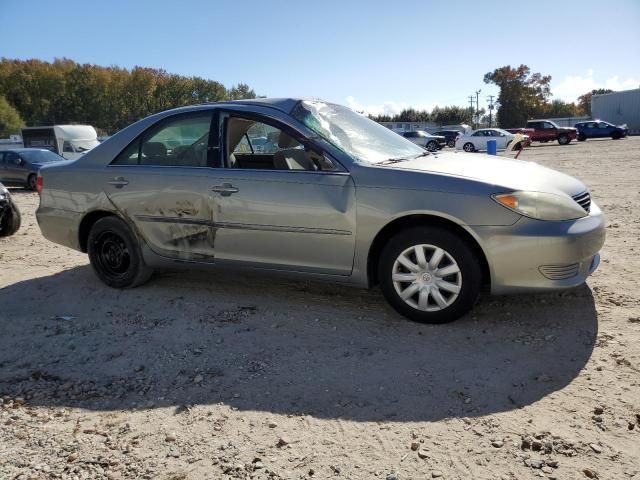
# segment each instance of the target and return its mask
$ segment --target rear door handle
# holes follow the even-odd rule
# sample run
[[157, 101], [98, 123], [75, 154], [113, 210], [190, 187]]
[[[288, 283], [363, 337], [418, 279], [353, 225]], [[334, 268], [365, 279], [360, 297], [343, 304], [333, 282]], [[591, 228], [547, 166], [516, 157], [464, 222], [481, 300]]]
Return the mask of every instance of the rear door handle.
[[239, 192], [239, 188], [235, 187], [229, 183], [224, 183], [221, 185], [217, 185], [213, 186], [211, 190], [214, 192], [219, 193], [223, 196], [230, 196], [231, 194]]
[[115, 177], [108, 182], [109, 184], [114, 186], [117, 188], [121, 188], [129, 184], [128, 180], [127, 180], [123, 177]]

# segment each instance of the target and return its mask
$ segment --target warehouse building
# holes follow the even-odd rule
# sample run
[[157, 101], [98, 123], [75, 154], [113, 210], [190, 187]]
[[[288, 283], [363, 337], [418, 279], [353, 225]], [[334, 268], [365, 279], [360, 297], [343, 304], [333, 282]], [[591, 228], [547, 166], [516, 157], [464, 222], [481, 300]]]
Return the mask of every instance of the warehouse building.
[[609, 122], [617, 125], [624, 124], [628, 126], [630, 134], [640, 134], [640, 88], [637, 89], [622, 91], [593, 96], [591, 108], [593, 118]]

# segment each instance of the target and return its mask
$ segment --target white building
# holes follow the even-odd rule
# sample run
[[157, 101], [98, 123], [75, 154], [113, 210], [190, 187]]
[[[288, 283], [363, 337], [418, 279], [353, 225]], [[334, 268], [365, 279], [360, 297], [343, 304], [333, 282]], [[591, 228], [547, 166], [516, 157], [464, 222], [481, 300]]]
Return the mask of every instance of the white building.
[[592, 100], [591, 109], [593, 118], [609, 122], [617, 125], [626, 123], [631, 134], [640, 134], [640, 88], [637, 89], [622, 91], [599, 95], [593, 95]]

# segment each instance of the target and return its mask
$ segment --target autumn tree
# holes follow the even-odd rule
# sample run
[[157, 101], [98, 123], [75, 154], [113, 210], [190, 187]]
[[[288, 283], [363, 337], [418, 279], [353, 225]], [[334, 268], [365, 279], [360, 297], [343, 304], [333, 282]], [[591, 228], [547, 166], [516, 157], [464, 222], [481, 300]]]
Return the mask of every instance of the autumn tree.
[[539, 73], [532, 73], [527, 65], [521, 65], [515, 69], [508, 65], [496, 69], [484, 75], [484, 83], [497, 85], [500, 90], [498, 98], [499, 106], [498, 110], [499, 126], [505, 128], [523, 126], [529, 118], [541, 116], [550, 95], [550, 86], [551, 76], [544, 76]]
[[17, 110], [11, 105], [7, 101], [4, 96], [0, 96], [0, 137], [7, 137], [12, 134], [19, 134], [24, 123]]

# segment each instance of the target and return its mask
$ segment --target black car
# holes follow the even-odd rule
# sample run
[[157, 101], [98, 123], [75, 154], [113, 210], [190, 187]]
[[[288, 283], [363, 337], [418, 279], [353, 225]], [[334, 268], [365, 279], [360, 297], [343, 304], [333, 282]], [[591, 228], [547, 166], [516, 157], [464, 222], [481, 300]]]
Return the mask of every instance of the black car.
[[583, 141], [589, 138], [604, 138], [609, 137], [615, 140], [626, 137], [628, 133], [628, 129], [626, 125], [621, 125], [617, 126], [605, 121], [597, 120], [592, 121], [588, 121], [576, 123], [574, 127], [578, 130], [577, 137], [578, 141]]
[[21, 217], [18, 208], [13, 201], [9, 192], [1, 182], [0, 185], [0, 238], [14, 234], [19, 229], [21, 222]]
[[446, 140], [446, 145], [453, 148], [455, 147], [455, 141], [458, 136], [461, 132], [457, 130], [438, 130], [433, 133], [433, 135], [442, 136], [444, 136]]
[[0, 151], [0, 181], [10, 186], [23, 186], [30, 189], [35, 190], [38, 170], [44, 165], [59, 161], [64, 161], [65, 159], [55, 153], [45, 149], [31, 148], [18, 148], [13, 150]]

